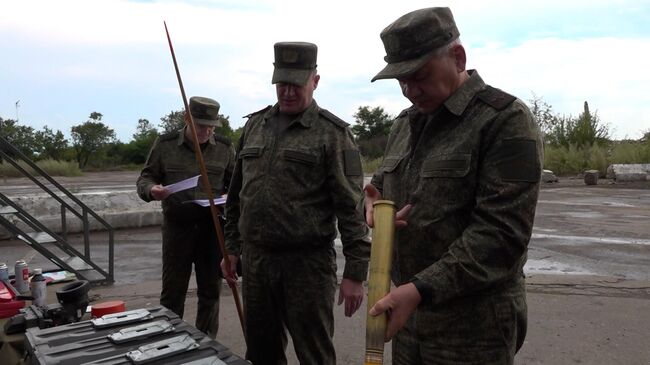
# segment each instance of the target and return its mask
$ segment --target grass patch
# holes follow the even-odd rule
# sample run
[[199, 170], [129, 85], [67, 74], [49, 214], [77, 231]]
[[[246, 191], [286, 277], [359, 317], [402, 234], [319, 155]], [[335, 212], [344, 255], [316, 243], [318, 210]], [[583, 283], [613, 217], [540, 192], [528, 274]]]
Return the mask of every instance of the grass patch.
[[364, 174], [372, 174], [377, 171], [377, 170], [381, 164], [383, 157], [378, 157], [380, 158], [370, 159], [362, 158], [362, 166]]
[[[79, 168], [77, 162], [71, 161], [60, 161], [48, 159], [48, 160], [37, 161], [36, 165], [45, 171], [49, 176], [81, 176], [82, 172]], [[22, 173], [15, 168], [14, 166], [7, 162], [2, 162], [0, 165], [0, 177], [23, 177]], [[35, 171], [24, 162], [22, 161], [18, 161], [20, 166], [31, 174], [35, 174]]]
[[559, 176], [564, 176], [581, 174], [586, 170], [598, 170], [601, 176], [604, 177], [608, 166], [612, 164], [635, 164], [650, 163], [650, 145], [636, 142], [622, 142], [603, 146], [596, 144], [589, 147], [585, 147], [579, 148], [572, 145], [568, 147], [562, 146], [545, 146], [544, 168], [552, 171]]

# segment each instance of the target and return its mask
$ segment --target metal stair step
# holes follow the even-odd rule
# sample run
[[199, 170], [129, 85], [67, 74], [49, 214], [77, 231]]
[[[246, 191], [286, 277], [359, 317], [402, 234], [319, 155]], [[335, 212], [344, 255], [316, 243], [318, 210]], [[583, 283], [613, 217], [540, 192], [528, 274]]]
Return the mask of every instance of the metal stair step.
[[77, 271], [77, 275], [82, 277], [86, 280], [90, 281], [91, 282], [102, 282], [107, 280], [107, 279], [104, 275], [97, 271], [93, 269], [89, 269], [91, 270], [81, 270]]
[[0, 206], [0, 215], [7, 215], [17, 213], [17, 210], [14, 208], [10, 206]]
[[94, 271], [93, 267], [86, 262], [80, 257], [76, 256], [70, 256], [66, 258], [62, 258], [64, 262], [68, 265], [73, 269], [78, 271], [81, 270], [92, 270]]
[[[30, 232], [25, 234], [30, 237], [35, 241], [38, 243], [52, 243], [57, 241], [56, 239], [49, 234], [45, 232]], [[21, 235], [16, 236], [22, 240], [29, 243], [31, 242], [25, 237]]]

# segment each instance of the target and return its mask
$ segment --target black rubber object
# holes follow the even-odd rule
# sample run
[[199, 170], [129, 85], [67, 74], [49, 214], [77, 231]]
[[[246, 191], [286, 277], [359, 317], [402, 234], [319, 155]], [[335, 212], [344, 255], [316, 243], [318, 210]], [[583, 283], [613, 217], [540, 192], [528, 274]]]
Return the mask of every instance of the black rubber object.
[[90, 288], [89, 282], [85, 280], [79, 280], [64, 286], [60, 289], [56, 291], [56, 295], [59, 302], [64, 303], [77, 302], [86, 298], [87, 298], [87, 294]]

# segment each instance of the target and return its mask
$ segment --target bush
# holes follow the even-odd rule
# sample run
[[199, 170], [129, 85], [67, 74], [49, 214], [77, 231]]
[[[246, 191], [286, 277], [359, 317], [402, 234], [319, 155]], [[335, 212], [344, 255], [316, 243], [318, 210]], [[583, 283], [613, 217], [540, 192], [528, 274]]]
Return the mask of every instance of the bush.
[[544, 168], [551, 170], [557, 175], [561, 176], [581, 174], [586, 170], [594, 169], [599, 171], [601, 177], [604, 177], [608, 166], [612, 164], [625, 164], [650, 163], [650, 145], [633, 141], [616, 143], [608, 147], [602, 146], [596, 143], [590, 147], [585, 147], [579, 148], [574, 145], [564, 146], [545, 146]]
[[382, 157], [371, 159], [363, 157], [362, 160], [362, 165], [364, 174], [372, 174], [377, 171], [377, 170], [381, 164], [383, 157]]
[[643, 143], [628, 141], [614, 144], [611, 155], [611, 163], [614, 164], [643, 163], [650, 163], [650, 143]]
[[[45, 171], [49, 176], [81, 176], [82, 173], [78, 166], [78, 163], [74, 161], [60, 161], [48, 159], [36, 162], [36, 165]], [[7, 162], [2, 162], [0, 165], [0, 176], [5, 177], [23, 177], [22, 173], [15, 168], [14, 166]], [[30, 173], [35, 175], [35, 171], [25, 163], [21, 161], [19, 165]]]

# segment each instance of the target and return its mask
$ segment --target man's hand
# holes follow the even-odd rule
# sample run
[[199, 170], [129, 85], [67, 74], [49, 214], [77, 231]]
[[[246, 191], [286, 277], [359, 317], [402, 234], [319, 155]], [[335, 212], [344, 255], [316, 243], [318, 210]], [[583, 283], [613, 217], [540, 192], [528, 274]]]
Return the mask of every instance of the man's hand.
[[225, 259], [222, 259], [220, 265], [223, 277], [224, 277], [230, 286], [236, 283], [238, 279], [238, 274], [237, 276], [236, 268], [238, 260], [238, 256], [228, 255], [230, 265], [227, 269]]
[[150, 196], [155, 200], [163, 200], [169, 196], [169, 192], [166, 188], [161, 185], [155, 185], [151, 188], [150, 192]]
[[[365, 197], [364, 201], [366, 218], [366, 222], [368, 226], [372, 228], [374, 225], [374, 221], [373, 214], [374, 210], [373, 206], [374, 202], [381, 199], [381, 195], [374, 185], [368, 183], [364, 188], [364, 193]], [[395, 221], [395, 227], [400, 228], [404, 227], [408, 224], [406, 219], [413, 205], [407, 203], [403, 208], [396, 212]]]
[[345, 316], [350, 317], [357, 311], [363, 301], [364, 293], [362, 282], [344, 278], [341, 280], [338, 302], [338, 306], [345, 302]]
[[381, 299], [370, 309], [369, 314], [373, 316], [386, 312], [388, 320], [385, 336], [385, 342], [390, 341], [397, 332], [403, 327], [407, 320], [417, 307], [421, 300], [421, 296], [413, 283], [407, 283], [391, 290], [388, 294]]

